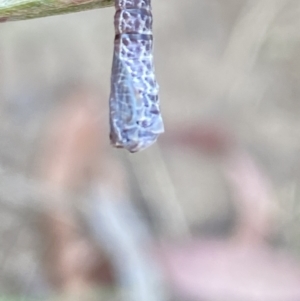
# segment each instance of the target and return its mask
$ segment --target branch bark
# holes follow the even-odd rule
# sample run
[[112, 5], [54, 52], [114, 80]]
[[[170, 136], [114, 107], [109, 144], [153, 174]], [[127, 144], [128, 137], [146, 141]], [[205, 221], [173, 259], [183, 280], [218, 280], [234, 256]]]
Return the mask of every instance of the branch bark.
[[10, 21], [23, 20], [56, 15], [93, 9], [102, 8], [113, 5], [113, 0], [0, 0], [0, 23]]

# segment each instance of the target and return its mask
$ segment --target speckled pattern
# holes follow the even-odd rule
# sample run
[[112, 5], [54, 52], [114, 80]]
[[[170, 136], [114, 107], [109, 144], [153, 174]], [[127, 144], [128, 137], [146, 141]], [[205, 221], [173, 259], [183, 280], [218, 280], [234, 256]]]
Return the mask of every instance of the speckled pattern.
[[113, 63], [111, 81], [110, 108], [110, 137], [112, 145], [119, 148], [124, 148], [132, 152], [136, 152], [145, 149], [156, 141], [159, 134], [164, 133], [164, 127], [159, 108], [158, 92], [159, 88], [155, 78], [152, 51], [153, 46], [152, 29], [152, 17], [150, 0], [115, 0], [116, 13], [114, 22], [116, 35], [115, 38]]

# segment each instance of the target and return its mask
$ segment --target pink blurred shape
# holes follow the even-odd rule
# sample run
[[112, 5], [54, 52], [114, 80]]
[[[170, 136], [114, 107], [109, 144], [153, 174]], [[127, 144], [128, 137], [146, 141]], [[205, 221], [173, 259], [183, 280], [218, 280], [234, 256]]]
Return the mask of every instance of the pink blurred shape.
[[167, 245], [162, 248], [163, 263], [166, 267], [168, 279], [177, 294], [185, 298], [190, 298], [197, 300], [252, 300], [250, 301], [300, 300], [300, 271], [298, 262], [291, 259], [287, 254], [273, 250], [264, 245], [251, 247], [236, 244], [231, 241], [213, 240], [207, 240], [203, 241], [195, 241], [183, 246], [175, 246]]
[[292, 258], [287, 252], [278, 250], [267, 244], [266, 239], [272, 232], [276, 219], [276, 204], [272, 187], [270, 181], [251, 156], [239, 146], [234, 136], [224, 125], [216, 123], [197, 124], [179, 131], [166, 134], [164, 143], [168, 146], [185, 147], [191, 148], [200, 154], [204, 152], [219, 158], [226, 178], [233, 191], [235, 204], [238, 216], [233, 235], [227, 239], [213, 239], [193, 240], [183, 245], [165, 244], [160, 249], [160, 260], [166, 268], [167, 278], [170, 282], [175, 292], [186, 300], [238, 300], [265, 301], [300, 300], [300, 267], [299, 262]]

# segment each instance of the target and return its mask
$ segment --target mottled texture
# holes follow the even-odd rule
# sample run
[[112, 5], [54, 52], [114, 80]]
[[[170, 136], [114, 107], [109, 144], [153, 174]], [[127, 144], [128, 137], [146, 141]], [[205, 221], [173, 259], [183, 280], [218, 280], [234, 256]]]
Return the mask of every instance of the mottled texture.
[[115, 39], [113, 65], [112, 70], [110, 104], [110, 137], [112, 145], [119, 148], [124, 148], [132, 152], [136, 152], [145, 149], [156, 141], [159, 134], [164, 132], [163, 122], [160, 114], [158, 94], [159, 87], [156, 81], [154, 71], [152, 50], [153, 46], [151, 5], [150, 0], [115, 0], [116, 13], [115, 16], [115, 30], [116, 34]]
[[69, 13], [93, 9], [97, 8], [101, 8], [109, 6], [113, 4], [113, 0], [48, 0], [0, 0], [0, 23], [2, 22], [22, 20], [56, 15]]

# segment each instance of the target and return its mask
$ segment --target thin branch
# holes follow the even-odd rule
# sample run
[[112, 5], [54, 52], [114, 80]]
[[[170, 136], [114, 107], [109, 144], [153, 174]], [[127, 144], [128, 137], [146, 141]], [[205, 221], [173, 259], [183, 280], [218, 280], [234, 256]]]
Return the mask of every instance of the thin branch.
[[110, 6], [113, 4], [113, 0], [0, 0], [0, 22], [23, 20], [56, 15], [88, 10]]

